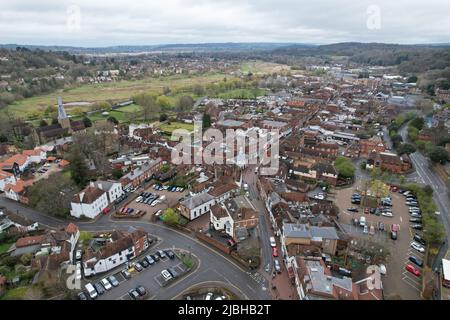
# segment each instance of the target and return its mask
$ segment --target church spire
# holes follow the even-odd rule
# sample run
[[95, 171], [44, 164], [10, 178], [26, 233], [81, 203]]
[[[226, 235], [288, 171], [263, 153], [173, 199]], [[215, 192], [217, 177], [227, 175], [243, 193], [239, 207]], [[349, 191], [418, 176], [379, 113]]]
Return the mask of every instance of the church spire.
[[58, 97], [58, 120], [62, 120], [68, 118], [65, 110], [62, 101], [61, 97]]

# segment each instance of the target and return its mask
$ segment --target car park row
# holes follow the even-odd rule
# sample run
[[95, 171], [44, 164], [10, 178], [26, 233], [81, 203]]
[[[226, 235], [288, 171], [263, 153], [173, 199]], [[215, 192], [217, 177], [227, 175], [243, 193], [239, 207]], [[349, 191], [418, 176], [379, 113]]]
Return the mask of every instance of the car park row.
[[[120, 275], [126, 280], [131, 278], [134, 271], [139, 273], [160, 261], [167, 258], [171, 260], [175, 259], [175, 254], [172, 250], [166, 249], [168, 250], [157, 250], [154, 254], [149, 254], [137, 261], [128, 264], [128, 267], [120, 271]], [[83, 290], [78, 294], [78, 298], [81, 300], [95, 299], [102, 295], [108, 291], [118, 287], [120, 283], [114, 275], [106, 277], [95, 283], [86, 283], [84, 292]], [[128, 295], [133, 299], [145, 298], [148, 292], [141, 284], [135, 288], [129, 290]], [[166, 281], [169, 281], [180, 276], [180, 275], [173, 267], [169, 267], [161, 272], [161, 274]]]

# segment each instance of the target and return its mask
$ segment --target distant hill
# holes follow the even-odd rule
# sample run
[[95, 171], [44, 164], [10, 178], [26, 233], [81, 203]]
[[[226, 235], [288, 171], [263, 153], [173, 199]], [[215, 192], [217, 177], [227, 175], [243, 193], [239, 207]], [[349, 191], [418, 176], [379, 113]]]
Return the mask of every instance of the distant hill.
[[[290, 43], [233, 43], [210, 43], [188, 44], [176, 44], [154, 45], [135, 46], [133, 45], [128, 46], [120, 45], [122, 46], [99, 47], [95, 48], [83, 47], [57, 46], [44, 46], [24, 45], [8, 44], [0, 45], [0, 48], [13, 49], [17, 47], [24, 47], [31, 50], [35, 50], [38, 49], [46, 51], [65, 51], [74, 54], [96, 54], [119, 53], [132, 53], [155, 52], [183, 52], [187, 51], [208, 52], [219, 52], [259, 50], [272, 50], [293, 45]], [[311, 47], [314, 45], [302, 44], [294, 44], [299, 47]]]

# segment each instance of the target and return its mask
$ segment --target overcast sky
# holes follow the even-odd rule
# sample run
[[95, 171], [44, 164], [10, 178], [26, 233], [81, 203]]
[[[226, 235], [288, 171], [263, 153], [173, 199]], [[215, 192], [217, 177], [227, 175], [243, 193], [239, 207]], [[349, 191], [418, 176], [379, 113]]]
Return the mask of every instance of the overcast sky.
[[404, 43], [450, 43], [450, 0], [245, 0], [80, 0], [0, 0], [0, 43], [48, 45], [95, 46], [159, 44], [178, 43], [233, 42], [284, 42], [307, 43], [331, 43], [347, 41]]

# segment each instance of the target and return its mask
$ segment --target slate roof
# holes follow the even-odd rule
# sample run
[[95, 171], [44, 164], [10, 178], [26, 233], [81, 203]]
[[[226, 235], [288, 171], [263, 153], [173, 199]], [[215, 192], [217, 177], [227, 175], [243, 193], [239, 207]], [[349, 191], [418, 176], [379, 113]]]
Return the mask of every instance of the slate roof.
[[334, 227], [323, 227], [309, 226], [304, 224], [283, 223], [283, 232], [285, 237], [298, 238], [307, 238], [309, 239], [318, 238], [334, 240], [338, 240], [339, 237]]
[[195, 195], [179, 203], [183, 206], [191, 210], [207, 202], [215, 199], [213, 196], [208, 193], [202, 193]]

